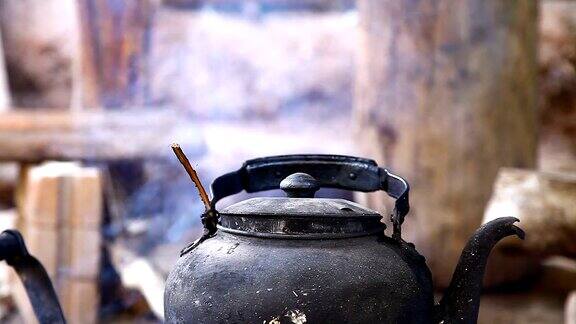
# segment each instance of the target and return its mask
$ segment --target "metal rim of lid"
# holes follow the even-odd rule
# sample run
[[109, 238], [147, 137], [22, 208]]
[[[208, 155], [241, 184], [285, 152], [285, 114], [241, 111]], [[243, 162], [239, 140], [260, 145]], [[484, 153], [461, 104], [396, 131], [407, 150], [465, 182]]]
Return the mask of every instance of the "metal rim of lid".
[[[334, 239], [359, 237], [383, 233], [386, 228], [385, 224], [380, 222], [380, 220], [348, 222], [345, 224], [335, 224], [328, 222], [318, 222], [319, 219], [309, 220], [301, 225], [314, 225], [310, 227], [304, 226], [301, 227], [287, 226], [287, 221], [279, 218], [258, 218], [264, 221], [255, 228], [254, 224], [239, 223], [233, 224], [236, 220], [235, 217], [224, 217], [220, 219], [222, 223], [218, 226], [219, 230], [229, 233], [241, 235], [265, 238], [288, 239]], [[294, 218], [292, 225], [302, 219]], [[334, 220], [330, 218], [323, 218], [328, 221]]]
[[268, 238], [297, 239], [312, 239], [345, 238], [365, 236], [384, 232], [386, 225], [381, 222], [382, 216], [376, 212], [352, 202], [340, 199], [312, 198], [265, 198], [260, 197], [246, 200], [225, 208], [220, 214], [220, 222], [219, 229], [228, 233]]

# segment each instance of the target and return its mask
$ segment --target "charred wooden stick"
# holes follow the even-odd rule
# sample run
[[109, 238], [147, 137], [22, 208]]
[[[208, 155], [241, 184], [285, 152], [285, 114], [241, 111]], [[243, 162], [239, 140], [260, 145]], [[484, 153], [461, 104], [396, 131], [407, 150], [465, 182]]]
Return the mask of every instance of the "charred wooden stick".
[[210, 210], [210, 201], [209, 197], [202, 184], [196, 172], [193, 168], [188, 159], [181, 148], [178, 144], [175, 143], [171, 145], [174, 152], [178, 159], [184, 167], [186, 171], [197, 188], [199, 192], [200, 197], [205, 206], [206, 211]]

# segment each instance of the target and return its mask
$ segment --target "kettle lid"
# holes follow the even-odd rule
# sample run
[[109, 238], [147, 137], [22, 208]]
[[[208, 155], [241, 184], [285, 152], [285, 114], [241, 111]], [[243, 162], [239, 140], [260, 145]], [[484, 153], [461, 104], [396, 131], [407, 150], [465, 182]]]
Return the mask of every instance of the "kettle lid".
[[385, 231], [385, 225], [380, 221], [382, 217], [377, 212], [350, 201], [342, 199], [316, 198], [272, 197], [258, 197], [242, 201], [227, 207], [220, 211], [220, 229], [238, 234], [267, 237], [311, 239], [320, 238], [333, 238], [352, 237], [368, 235]]
[[341, 199], [313, 198], [315, 193], [320, 187], [318, 181], [308, 173], [297, 172], [288, 176], [280, 182], [280, 188], [286, 193], [287, 197], [259, 197], [246, 200], [227, 207], [220, 212], [222, 230], [232, 231], [239, 234], [273, 237], [315, 238], [345, 237], [367, 235], [383, 231], [385, 227], [380, 221], [381, 217], [377, 212], [347, 200]]

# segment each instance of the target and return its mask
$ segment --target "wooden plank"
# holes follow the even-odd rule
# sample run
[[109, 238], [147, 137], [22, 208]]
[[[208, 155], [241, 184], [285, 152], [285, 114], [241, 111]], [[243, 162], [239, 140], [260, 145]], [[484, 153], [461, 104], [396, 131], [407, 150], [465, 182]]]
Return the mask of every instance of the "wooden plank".
[[74, 279], [91, 280], [98, 281], [98, 277], [100, 273], [101, 249], [102, 235], [99, 229], [65, 228], [61, 230], [61, 248], [66, 250], [60, 252], [63, 254], [59, 271], [62, 278]]
[[173, 158], [170, 148], [171, 143], [177, 141], [187, 148], [187, 152], [197, 153], [203, 150], [203, 142], [194, 125], [183, 122], [180, 115], [171, 110], [101, 112], [53, 112], [41, 111], [12, 111], [0, 114], [0, 161], [37, 162], [47, 160], [57, 160], [106, 161], [140, 159], [158, 159]]
[[[99, 300], [98, 281], [94, 280], [65, 279], [55, 285], [58, 297], [62, 307], [67, 323], [76, 324], [85, 324], [98, 323]], [[16, 305], [22, 318], [22, 323], [30, 324], [34, 324], [38, 323], [24, 288], [14, 272], [11, 272], [12, 288], [12, 295]]]
[[42, 261], [50, 274], [56, 278], [63, 275], [69, 277], [96, 278], [99, 270], [100, 250], [100, 228], [102, 213], [102, 189], [99, 170], [91, 167], [83, 167], [76, 163], [68, 162], [50, 162], [29, 168], [23, 196], [19, 203], [20, 218], [19, 225], [27, 242], [30, 252]]
[[98, 169], [92, 168], [82, 168], [78, 176], [71, 177], [67, 179], [68, 194], [70, 195], [69, 226], [75, 228], [92, 229], [99, 232], [102, 220], [103, 193], [102, 178]]
[[79, 112], [57, 111], [39, 108], [28, 111], [15, 107], [13, 111], [0, 113], [0, 131], [28, 132], [45, 131], [80, 131], [85, 130], [90, 132], [94, 132], [100, 129], [107, 130], [118, 130], [124, 128], [131, 130], [136, 130], [144, 128], [152, 129], [165, 130], [169, 129], [172, 125], [165, 125], [176, 122], [181, 118], [177, 111], [166, 109], [158, 109], [154, 111], [140, 111], [135, 108], [122, 111], [111, 111], [103, 112], [95, 111]]
[[125, 264], [120, 267], [120, 274], [124, 287], [134, 288], [140, 291], [144, 296], [154, 314], [159, 318], [163, 320], [164, 318], [164, 303], [163, 299], [165, 287], [165, 278], [151, 265], [149, 261], [143, 258], [137, 258], [132, 261]]
[[22, 199], [22, 218], [27, 223], [47, 228], [68, 227], [75, 227], [87, 229], [100, 229], [102, 202], [102, 189], [100, 173], [97, 168], [89, 167], [81, 167], [78, 163], [68, 162], [48, 162], [29, 169], [26, 179], [25, 189], [26, 193]]
[[44, 228], [40, 226], [36, 226], [24, 223], [18, 226], [18, 228], [24, 237], [28, 251], [38, 259], [44, 266], [49, 276], [54, 282], [58, 279], [59, 261], [59, 256], [62, 251], [59, 243], [60, 231], [55, 228]]
[[47, 228], [31, 224], [24, 224], [20, 229], [25, 239], [29, 252], [40, 260], [45, 267], [50, 277], [56, 282], [63, 278], [71, 278], [87, 280], [97, 280], [99, 274], [101, 239], [101, 234], [99, 230], [92, 229], [72, 228]]
[[58, 293], [62, 306], [64, 314], [68, 323], [87, 324], [98, 323], [99, 298], [98, 281], [96, 280], [87, 280], [65, 279], [60, 284]]
[[[98, 280], [88, 280], [66, 279], [54, 285], [67, 322], [73, 324], [83, 324], [98, 323], [99, 297], [98, 284]], [[15, 303], [23, 320], [22, 323], [31, 324], [38, 323], [25, 290], [21, 283], [12, 271], [12, 292]]]
[[9, 272], [10, 280], [10, 286], [11, 290], [12, 298], [18, 310], [19, 314], [22, 318], [22, 323], [31, 324], [37, 324], [38, 322], [34, 313], [33, 309], [26, 292], [22, 283], [14, 271]]
[[[536, 157], [536, 59], [538, 3], [532, 0], [513, 1], [483, 0], [382, 1], [378, 0], [360, 0], [358, 4], [360, 21], [360, 47], [356, 81], [355, 110], [357, 137], [360, 153], [378, 160], [379, 164], [405, 177], [411, 185], [411, 210], [404, 225], [404, 239], [414, 243], [427, 260], [437, 288], [447, 287], [462, 249], [470, 236], [481, 223], [484, 208], [490, 196], [494, 179], [501, 166], [534, 168]], [[369, 207], [385, 212], [388, 199], [385, 194], [370, 195]]]
[[[95, 323], [98, 312], [98, 284], [100, 268], [101, 246], [102, 189], [99, 170], [92, 167], [83, 167], [79, 163], [67, 162], [48, 162], [24, 169], [21, 178], [25, 182], [19, 191], [18, 208], [20, 212], [18, 225], [26, 241], [29, 252], [38, 258], [44, 265], [60, 297], [65, 314], [70, 323]], [[28, 322], [33, 318], [28, 301], [19, 284], [16, 284], [14, 296], [24, 319]]]
[[60, 184], [61, 180], [57, 177], [44, 177], [40, 178], [36, 174], [35, 179], [30, 179], [30, 174], [35, 173], [38, 167], [32, 167], [25, 171], [27, 174], [25, 180], [24, 189], [20, 192], [20, 196], [17, 202], [20, 215], [20, 223], [34, 224], [40, 227], [44, 227], [54, 229], [59, 226], [60, 209]]
[[148, 304], [151, 310], [159, 319], [164, 320], [164, 305], [163, 298], [165, 286], [165, 280], [166, 274], [163, 274], [158, 268], [154, 266], [150, 259], [145, 259], [137, 255], [127, 247], [124, 242], [120, 241], [110, 247], [113, 266], [118, 270], [123, 286], [129, 288], [134, 288], [141, 292]]

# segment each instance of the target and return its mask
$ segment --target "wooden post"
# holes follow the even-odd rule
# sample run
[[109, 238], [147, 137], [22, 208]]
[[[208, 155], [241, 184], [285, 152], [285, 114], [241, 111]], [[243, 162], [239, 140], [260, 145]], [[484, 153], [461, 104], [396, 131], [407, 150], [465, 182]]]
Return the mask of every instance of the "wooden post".
[[[158, 4], [156, 0], [112, 0], [108, 1], [90, 0], [77, 0], [80, 16], [81, 34], [80, 65], [77, 61], [74, 79], [75, 101], [73, 105], [74, 110], [101, 108], [109, 110], [144, 107], [150, 103], [149, 57], [153, 17]], [[118, 184], [128, 195], [143, 182], [144, 173], [141, 161], [127, 161], [108, 164], [111, 173], [120, 173]]]
[[[537, 2], [530, 0], [511, 1], [491, 0], [448, 0], [394, 1], [360, 0], [358, 4], [360, 19], [360, 48], [356, 85], [355, 118], [360, 149], [365, 156], [376, 158], [380, 164], [407, 178], [411, 186], [411, 210], [404, 225], [404, 239], [415, 243], [419, 251], [425, 255], [437, 287], [446, 287], [462, 249], [471, 234], [481, 223], [484, 208], [489, 198], [497, 171], [502, 166], [533, 167], [535, 163], [536, 139], [535, 127], [536, 85]], [[384, 210], [386, 198], [382, 195], [372, 195], [366, 198], [371, 207]]]
[[[80, 54], [76, 62], [73, 76], [74, 98], [72, 106], [74, 110], [98, 109], [117, 110], [128, 108], [149, 108], [150, 96], [149, 57], [152, 33], [152, 23], [159, 0], [77, 0], [81, 30], [80, 34], [81, 43]], [[112, 162], [107, 165], [110, 173], [119, 176], [114, 178], [115, 186], [128, 196], [144, 182], [144, 168], [141, 160]]]
[[80, 15], [81, 34], [80, 67], [75, 76], [74, 85], [80, 92], [81, 101], [73, 104], [82, 108], [93, 108], [102, 107], [108, 109], [117, 109], [129, 106], [143, 106], [149, 102], [149, 86], [148, 65], [151, 34], [151, 28], [156, 0], [113, 0], [109, 1], [89, 0], [78, 0]]
[[1, 36], [1, 30], [0, 33], [0, 111], [3, 111], [9, 108], [11, 102], [10, 98], [10, 94], [8, 85], [8, 81], [6, 73], [5, 60], [3, 49], [2, 37]]

